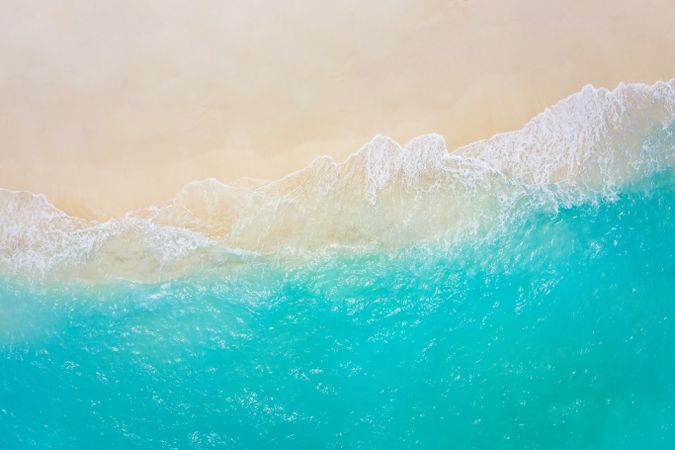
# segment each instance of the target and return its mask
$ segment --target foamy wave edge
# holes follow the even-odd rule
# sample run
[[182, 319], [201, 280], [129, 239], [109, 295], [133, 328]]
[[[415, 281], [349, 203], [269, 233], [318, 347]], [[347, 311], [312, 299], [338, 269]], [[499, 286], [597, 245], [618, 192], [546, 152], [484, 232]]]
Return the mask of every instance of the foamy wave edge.
[[319, 157], [305, 168], [274, 181], [225, 184], [213, 179], [190, 182], [172, 200], [101, 223], [70, 216], [53, 206], [43, 194], [0, 189], [0, 273], [90, 280], [115, 279], [150, 281], [174, 277], [201, 266], [232, 268], [261, 255], [284, 255], [311, 254], [333, 248], [370, 249], [393, 248], [434, 241], [448, 242], [492, 232], [532, 208], [554, 210], [582, 202], [612, 199], [624, 184], [675, 165], [675, 78], [653, 84], [622, 84], [613, 90], [588, 86], [540, 113], [518, 131], [502, 133], [449, 152], [442, 137], [434, 134], [417, 137], [403, 147], [389, 137], [377, 136], [340, 164], [330, 157]]

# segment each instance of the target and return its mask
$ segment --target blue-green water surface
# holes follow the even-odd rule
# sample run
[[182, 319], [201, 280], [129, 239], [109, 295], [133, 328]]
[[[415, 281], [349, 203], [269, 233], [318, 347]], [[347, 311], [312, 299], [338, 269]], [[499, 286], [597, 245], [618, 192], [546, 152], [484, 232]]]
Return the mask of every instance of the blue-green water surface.
[[303, 449], [340, 448], [385, 449], [405, 448], [456, 449], [671, 449], [675, 444], [675, 174], [660, 174], [621, 192], [616, 200], [580, 205], [553, 213], [537, 212], [495, 237], [448, 246], [432, 245], [393, 252], [345, 253], [295, 264], [256, 258], [245, 270], [229, 275], [207, 270], [188, 278], [153, 284], [73, 284], [2, 279], [0, 287], [0, 449], [274, 448]]

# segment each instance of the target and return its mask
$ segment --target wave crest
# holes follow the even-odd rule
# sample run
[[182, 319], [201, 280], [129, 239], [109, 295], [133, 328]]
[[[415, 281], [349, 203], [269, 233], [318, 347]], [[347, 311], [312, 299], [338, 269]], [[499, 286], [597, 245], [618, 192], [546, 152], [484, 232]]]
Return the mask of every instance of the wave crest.
[[499, 134], [448, 153], [443, 137], [435, 134], [419, 136], [403, 147], [390, 138], [378, 136], [340, 164], [329, 157], [319, 157], [307, 167], [273, 182], [225, 184], [213, 179], [191, 182], [167, 203], [130, 213], [124, 218], [98, 223], [71, 217], [51, 205], [44, 196], [24, 192], [0, 191], [0, 269], [16, 273], [76, 273], [90, 277], [145, 279], [172, 275], [195, 265], [238, 261], [243, 253], [228, 249], [239, 248], [254, 252], [279, 253], [322, 249], [336, 245], [362, 248], [402, 246], [430, 239], [456, 239], [489, 231], [532, 208], [551, 208], [612, 196], [625, 184], [659, 170], [672, 169], [675, 161], [675, 79], [650, 86], [639, 84], [621, 85], [613, 91], [589, 86], [542, 112], [518, 131]]

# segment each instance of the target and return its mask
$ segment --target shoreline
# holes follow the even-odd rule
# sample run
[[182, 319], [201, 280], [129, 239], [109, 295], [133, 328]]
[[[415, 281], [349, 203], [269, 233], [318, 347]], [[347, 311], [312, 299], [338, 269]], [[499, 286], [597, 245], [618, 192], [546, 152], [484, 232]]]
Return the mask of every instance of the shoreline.
[[[12, 187], [0, 186], [0, 191], [16, 194], [24, 193], [33, 196], [43, 198], [47, 204], [73, 218], [102, 223], [109, 220], [119, 219], [138, 211], [160, 206], [169, 201], [190, 185], [211, 181], [230, 187], [245, 186], [249, 188], [280, 182], [304, 171], [315, 164], [317, 160], [324, 159], [330, 160], [333, 164], [342, 165], [357, 154], [375, 140], [379, 138], [390, 140], [397, 146], [403, 150], [413, 141], [421, 137], [433, 135], [438, 136], [444, 143], [448, 154], [452, 154], [466, 148], [477, 145], [503, 135], [519, 132], [529, 124], [550, 109], [581, 93], [588, 88], [600, 92], [611, 93], [620, 88], [627, 85], [643, 88], [650, 88], [660, 83], [671, 84], [675, 83], [675, 78], [658, 80], [651, 84], [643, 82], [619, 82], [615, 88], [596, 87], [592, 84], [587, 84], [579, 90], [559, 99], [534, 115], [517, 129], [496, 132], [488, 136], [453, 147], [449, 145], [446, 137], [439, 133], [432, 132], [413, 137], [404, 144], [389, 136], [382, 134], [377, 134], [351, 151], [341, 158], [326, 154], [314, 156], [308, 164], [277, 177], [266, 179], [243, 176], [231, 181], [224, 181], [215, 177], [199, 178], [190, 180], [171, 192], [165, 192], [158, 201], [139, 204], [127, 209], [123, 207], [126, 203], [117, 197], [118, 203], [113, 202], [114, 212], [102, 213], [101, 204], [88, 204], [82, 200], [77, 200], [61, 194], [51, 195], [47, 192], [35, 191], [28, 189], [16, 189]], [[107, 204], [102, 206], [112, 206]]]

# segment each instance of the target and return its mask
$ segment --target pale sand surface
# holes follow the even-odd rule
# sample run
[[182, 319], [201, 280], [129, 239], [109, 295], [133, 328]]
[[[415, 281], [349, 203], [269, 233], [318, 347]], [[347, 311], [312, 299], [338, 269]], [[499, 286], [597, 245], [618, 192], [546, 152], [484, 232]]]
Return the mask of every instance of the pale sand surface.
[[364, 1], [203, 1], [45, 2], [0, 0], [0, 187], [44, 192], [59, 207], [76, 215], [104, 217], [165, 200], [190, 180], [214, 177], [226, 182], [244, 176], [273, 179], [304, 166], [318, 155], [329, 154], [341, 160], [377, 134], [386, 134], [403, 143], [420, 133], [437, 132], [444, 136], [450, 149], [498, 132], [518, 128], [547, 106], [589, 84], [613, 88], [621, 81], [650, 83], [675, 76], [675, 2], [668, 0], [563, 1], [508, 0], [446, 1], [423, 0]]

